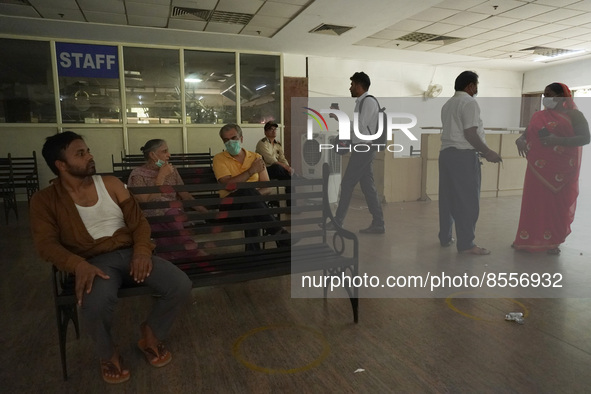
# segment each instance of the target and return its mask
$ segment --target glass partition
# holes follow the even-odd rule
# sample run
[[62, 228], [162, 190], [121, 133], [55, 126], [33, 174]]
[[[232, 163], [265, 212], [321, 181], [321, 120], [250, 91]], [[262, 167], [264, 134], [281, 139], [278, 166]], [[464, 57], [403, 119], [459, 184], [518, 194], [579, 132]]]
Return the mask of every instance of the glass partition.
[[201, 124], [217, 124], [236, 122], [236, 75], [235, 54], [231, 53], [185, 50], [184, 54], [185, 64], [185, 77], [184, 75], [187, 122]]
[[0, 123], [56, 123], [55, 101], [51, 62], [50, 42], [8, 39], [1, 38], [0, 46]]
[[280, 120], [280, 57], [272, 55], [240, 54], [240, 68], [241, 90], [240, 89], [242, 123], [265, 123], [270, 120]]
[[181, 106], [179, 57], [179, 51], [170, 49], [136, 48], [124, 47], [124, 65], [127, 117], [128, 123], [157, 123], [161, 124], [180, 123], [182, 114]]

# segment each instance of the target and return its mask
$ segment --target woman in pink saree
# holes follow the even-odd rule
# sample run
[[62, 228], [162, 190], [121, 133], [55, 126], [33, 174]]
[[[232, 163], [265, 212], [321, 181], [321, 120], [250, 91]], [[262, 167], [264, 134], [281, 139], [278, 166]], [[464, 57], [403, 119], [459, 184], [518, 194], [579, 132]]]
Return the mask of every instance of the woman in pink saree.
[[524, 184], [520, 220], [515, 240], [512, 246], [516, 249], [532, 252], [546, 252], [550, 254], [560, 254], [559, 248], [571, 231], [570, 226], [574, 219], [576, 204], [579, 188], [578, 184], [582, 146], [589, 143], [590, 139], [588, 124], [581, 112], [577, 110], [568, 87], [560, 83], [552, 83], [545, 88], [543, 102], [545, 109], [534, 114], [525, 132], [516, 142], [519, 154], [526, 157], [528, 162]]

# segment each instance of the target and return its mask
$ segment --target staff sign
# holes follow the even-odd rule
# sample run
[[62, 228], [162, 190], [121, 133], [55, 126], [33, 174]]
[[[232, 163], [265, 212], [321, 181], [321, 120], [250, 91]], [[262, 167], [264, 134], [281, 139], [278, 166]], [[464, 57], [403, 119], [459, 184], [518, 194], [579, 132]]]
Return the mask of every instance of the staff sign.
[[75, 77], [104, 78], [119, 78], [118, 51], [116, 46], [95, 45], [83, 44], [63, 43], [57, 42], [56, 46], [58, 69], [58, 76]]

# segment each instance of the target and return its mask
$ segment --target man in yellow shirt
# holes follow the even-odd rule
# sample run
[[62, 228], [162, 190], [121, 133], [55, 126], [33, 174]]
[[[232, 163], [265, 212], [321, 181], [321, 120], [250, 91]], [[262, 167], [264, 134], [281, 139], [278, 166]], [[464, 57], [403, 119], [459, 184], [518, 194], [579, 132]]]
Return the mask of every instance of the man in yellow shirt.
[[[219, 183], [226, 184], [245, 182], [258, 182], [269, 181], [269, 176], [264, 161], [260, 155], [242, 148], [243, 137], [241, 127], [236, 124], [226, 124], [221, 129], [219, 134], [227, 150], [214, 156], [213, 161], [213, 168], [215, 176]], [[263, 201], [243, 202], [222, 203], [220, 209], [227, 210], [258, 209], [267, 207]], [[223, 198], [229, 195], [236, 196], [245, 196], [260, 195], [259, 190], [251, 189], [238, 189], [233, 191], [221, 190], [219, 195]], [[271, 214], [240, 218], [247, 223], [276, 221], [275, 217]], [[271, 234], [286, 233], [288, 232], [280, 226], [266, 229], [267, 233]], [[290, 240], [278, 240], [276, 246], [287, 247], [291, 245]], [[245, 230], [246, 237], [258, 236], [258, 230]], [[260, 244], [247, 244], [247, 250], [255, 250], [260, 249]]]

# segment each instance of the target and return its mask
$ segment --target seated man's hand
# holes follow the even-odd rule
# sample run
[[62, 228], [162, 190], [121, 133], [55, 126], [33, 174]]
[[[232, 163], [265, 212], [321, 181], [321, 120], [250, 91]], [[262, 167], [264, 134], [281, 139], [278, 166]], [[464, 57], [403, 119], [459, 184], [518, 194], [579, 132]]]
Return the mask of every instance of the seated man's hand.
[[257, 158], [252, 164], [250, 168], [249, 169], [249, 173], [252, 177], [255, 173], [259, 173], [263, 171], [266, 167], [264, 162], [262, 158]]
[[152, 268], [152, 263], [151, 256], [143, 255], [134, 255], [132, 258], [131, 265], [130, 274], [137, 283], [141, 283], [150, 275]]
[[82, 300], [84, 293], [89, 294], [91, 291], [93, 282], [96, 275], [103, 279], [109, 279], [110, 277], [97, 267], [91, 264], [86, 261], [83, 261], [77, 265], [75, 269], [75, 292], [78, 303], [78, 305], [82, 305]]

